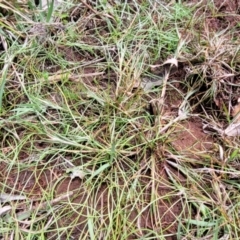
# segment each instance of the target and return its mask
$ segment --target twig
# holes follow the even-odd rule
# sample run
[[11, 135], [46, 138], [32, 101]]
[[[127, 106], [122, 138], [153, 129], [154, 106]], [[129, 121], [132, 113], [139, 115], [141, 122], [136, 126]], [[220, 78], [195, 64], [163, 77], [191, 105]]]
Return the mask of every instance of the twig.
[[63, 72], [59, 74], [55, 74], [53, 75], [48, 77], [47, 80], [46, 80], [43, 78], [40, 79], [41, 82], [45, 81], [45, 82], [54, 83], [58, 82], [67, 77], [67, 79], [73, 81], [77, 82], [81, 80], [78, 79], [89, 77], [92, 77], [97, 76], [104, 75], [104, 72], [97, 72], [93, 73], [79, 74], [80, 75], [74, 74], [67, 73], [67, 72]]
[[[65, 194], [61, 195], [58, 197], [48, 202], [49, 201], [46, 201], [40, 204], [22, 212], [17, 213], [17, 219], [22, 222], [24, 220], [30, 217], [30, 216], [34, 210], [47, 210], [45, 209], [49, 206], [53, 207], [52, 206], [55, 204], [63, 200], [64, 199], [71, 197], [74, 193], [75, 192], [71, 191]], [[4, 209], [3, 210], [1, 214], [5, 214], [9, 211], [12, 210], [12, 207]], [[9, 216], [7, 216], [6, 220], [9, 221], [11, 217], [11, 215]], [[25, 224], [30, 224], [31, 221], [24, 221]], [[13, 208], [16, 209], [16, 208], [17, 207]]]

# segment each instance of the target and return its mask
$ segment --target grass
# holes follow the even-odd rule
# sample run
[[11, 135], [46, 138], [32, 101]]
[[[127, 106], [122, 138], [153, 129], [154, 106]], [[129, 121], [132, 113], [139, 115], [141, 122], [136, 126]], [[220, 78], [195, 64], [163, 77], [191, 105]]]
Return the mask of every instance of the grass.
[[[148, 0], [113, 3], [105, 1], [87, 2], [81, 0], [79, 4], [69, 0], [55, 8], [56, 1], [50, 1], [47, 7], [42, 0], [42, 7], [20, 4], [16, 6], [5, 1], [0, 2], [0, 33], [1, 39], [0, 52], [1, 83], [0, 88], [0, 165], [2, 170], [0, 176], [0, 235], [2, 239], [192, 239], [239, 239], [239, 138], [222, 135], [225, 128], [234, 121], [231, 112], [239, 93], [239, 59], [238, 28], [225, 27], [223, 22], [237, 16], [230, 12], [221, 12], [216, 3], [206, 4], [201, 0], [195, 7], [190, 1], [176, 3], [165, 1], [154, 3]], [[163, 82], [145, 89], [140, 81], [153, 78]], [[209, 20], [218, 21], [218, 29], [212, 26]]]

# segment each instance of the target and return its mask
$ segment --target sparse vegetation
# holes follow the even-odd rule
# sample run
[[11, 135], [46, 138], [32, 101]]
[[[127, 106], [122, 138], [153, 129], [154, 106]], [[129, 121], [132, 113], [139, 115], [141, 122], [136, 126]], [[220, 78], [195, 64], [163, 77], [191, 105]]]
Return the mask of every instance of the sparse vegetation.
[[0, 149], [0, 239], [148, 239], [185, 240], [240, 239], [239, 206], [240, 197], [239, 190], [239, 126], [240, 63], [239, 40], [240, 5], [235, 1], [150, 1], [101, 1], [41, 1], [37, 6], [32, 2], [0, 1]]

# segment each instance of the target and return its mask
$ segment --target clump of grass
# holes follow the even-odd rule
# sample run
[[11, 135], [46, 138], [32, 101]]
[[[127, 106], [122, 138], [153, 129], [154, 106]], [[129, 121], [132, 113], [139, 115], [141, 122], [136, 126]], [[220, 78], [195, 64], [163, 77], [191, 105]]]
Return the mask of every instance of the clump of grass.
[[[79, 5], [67, 0], [67, 10], [51, 1], [46, 10], [36, 6], [17, 8], [3, 1], [0, 6], [9, 13], [0, 12], [6, 18], [1, 21], [2, 30], [0, 63], [1, 67], [0, 108], [1, 145], [0, 164], [2, 168], [0, 190], [1, 237], [5, 239], [26, 239], [30, 238], [53, 239], [203, 239], [235, 239], [239, 238], [238, 201], [238, 139], [226, 138], [217, 133], [207, 139], [212, 146], [211, 150], [205, 148], [181, 151], [175, 143], [179, 129], [187, 135], [197, 134], [199, 130], [198, 121], [207, 121], [218, 127], [230, 120], [222, 117], [221, 122], [216, 116], [217, 103], [227, 95], [223, 92], [238, 89], [236, 79], [232, 80], [239, 67], [239, 55], [238, 46], [229, 29], [211, 34], [206, 25], [201, 29], [200, 20], [205, 22], [205, 17], [216, 9], [212, 6], [201, 7], [201, 3], [193, 9], [182, 3], [153, 3], [149, 1], [116, 4], [98, 1], [94, 4], [81, 1]], [[164, 78], [164, 84], [146, 91], [140, 87], [144, 76], [155, 76], [151, 66], [159, 66], [158, 78]], [[173, 58], [184, 73], [179, 77], [171, 72]], [[183, 124], [195, 121], [196, 125], [194, 131]], [[170, 70], [161, 65], [170, 58]], [[196, 141], [192, 145], [205, 144], [195, 135]], [[209, 109], [207, 102], [215, 103], [215, 109]]]

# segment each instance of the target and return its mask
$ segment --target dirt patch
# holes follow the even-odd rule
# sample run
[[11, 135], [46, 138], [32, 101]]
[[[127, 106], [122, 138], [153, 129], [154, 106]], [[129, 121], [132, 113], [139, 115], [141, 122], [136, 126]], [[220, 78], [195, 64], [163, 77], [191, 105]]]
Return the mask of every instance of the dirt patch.
[[58, 235], [62, 236], [58, 239], [66, 239], [69, 235], [74, 238], [78, 238], [86, 234], [87, 215], [87, 211], [88, 205], [86, 205], [86, 200], [88, 195], [85, 189], [81, 180], [77, 179], [71, 180], [70, 178], [66, 178], [58, 184], [55, 193], [56, 197], [63, 195], [65, 195], [69, 192], [73, 192], [73, 195], [61, 201], [61, 209], [59, 209], [62, 213], [62, 218], [58, 220], [56, 225], [60, 227], [66, 229], [59, 234], [58, 230], [55, 232], [51, 232], [48, 236], [49, 239], [55, 239]]
[[169, 137], [173, 138], [172, 144], [176, 150], [177, 150], [180, 155], [196, 159], [204, 154], [211, 152], [214, 146], [214, 141], [211, 136], [208, 135], [203, 132], [203, 128], [201, 120], [197, 118], [193, 118], [193, 119], [178, 124], [174, 131]]
[[[145, 199], [146, 204], [151, 203], [146, 209], [141, 216], [141, 227], [144, 229], [150, 229], [157, 233], [158, 232], [162, 232], [166, 236], [165, 239], [169, 240], [173, 240], [177, 239], [177, 230], [181, 223], [177, 220], [176, 216], [181, 217], [179, 218], [189, 215], [188, 209], [183, 209], [181, 198], [177, 193], [173, 196], [171, 177], [173, 177], [183, 185], [187, 186], [185, 176], [165, 162], [164, 162], [162, 154], [159, 156], [156, 150], [152, 160], [157, 162], [156, 169], [149, 170], [148, 175], [146, 175], [141, 178], [144, 185], [146, 186]], [[151, 177], [156, 177], [157, 181], [150, 181]], [[152, 203], [152, 199], [156, 199], [154, 203]], [[157, 147], [161, 149], [161, 146]], [[154, 237], [154, 234], [151, 236]]]
[[[206, 0], [201, 2], [197, 1], [188, 1], [191, 7], [192, 6], [193, 7], [197, 5], [199, 9], [197, 15], [200, 16], [203, 14], [205, 15], [205, 25], [211, 33], [212, 32], [219, 32], [222, 30], [239, 28], [240, 12], [240, 6], [238, 1], [234, 0], [223, 1], [219, 0], [215, 0], [210, 3], [210, 2]], [[208, 10], [212, 8], [212, 11]]]
[[[21, 193], [22, 195], [26, 196], [34, 201], [37, 201], [43, 196], [44, 192], [49, 192], [52, 187], [52, 186], [58, 177], [56, 173], [51, 171], [47, 169], [45, 170], [38, 166], [39, 170], [36, 170], [35, 167], [30, 168], [19, 171], [19, 169], [15, 168], [15, 170], [11, 170], [9, 173], [9, 171], [6, 164], [2, 164], [2, 172], [0, 182], [4, 182], [7, 177], [8, 181], [8, 186], [1, 186], [5, 193], [13, 194], [17, 194]], [[12, 189], [15, 189], [13, 193]]]

